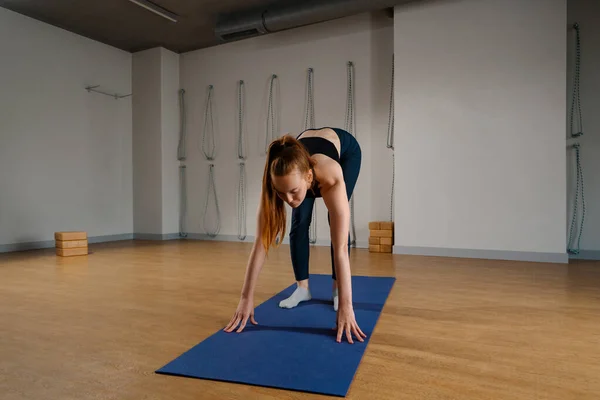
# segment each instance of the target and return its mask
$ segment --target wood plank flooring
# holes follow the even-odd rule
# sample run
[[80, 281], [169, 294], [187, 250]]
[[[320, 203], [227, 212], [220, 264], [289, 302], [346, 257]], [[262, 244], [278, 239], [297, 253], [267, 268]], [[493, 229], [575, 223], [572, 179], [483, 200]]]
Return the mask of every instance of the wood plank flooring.
[[[191, 241], [152, 242], [126, 241], [89, 246], [93, 253], [86, 257], [57, 258], [52, 249], [0, 255], [0, 398], [4, 400], [41, 399], [79, 400], [90, 399], [320, 399], [324, 396], [242, 385], [153, 374], [157, 369], [225, 325], [237, 306], [250, 244]], [[360, 249], [352, 251], [351, 262], [354, 274], [395, 275], [397, 279], [351, 387], [348, 399], [581, 400], [600, 398], [600, 262], [573, 261], [567, 265], [402, 256], [387, 254], [372, 254]], [[256, 306], [294, 281], [286, 245], [273, 252], [260, 277], [255, 299]], [[311, 272], [330, 273], [329, 248], [311, 248]]]

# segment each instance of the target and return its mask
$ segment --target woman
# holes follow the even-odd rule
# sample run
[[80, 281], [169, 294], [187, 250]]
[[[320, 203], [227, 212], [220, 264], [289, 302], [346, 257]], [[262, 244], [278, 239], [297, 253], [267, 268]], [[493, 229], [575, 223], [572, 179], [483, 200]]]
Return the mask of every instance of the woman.
[[328, 210], [328, 220], [331, 232], [331, 252], [333, 287], [333, 305], [337, 313], [337, 341], [340, 342], [345, 332], [348, 342], [353, 343], [352, 334], [361, 342], [366, 337], [356, 322], [352, 304], [351, 272], [349, 261], [350, 240], [349, 235], [350, 208], [349, 201], [357, 181], [361, 164], [361, 149], [355, 138], [344, 130], [335, 128], [324, 128], [304, 131], [296, 138], [285, 136], [272, 142], [268, 151], [263, 178], [261, 198], [257, 218], [257, 234], [247, 267], [242, 293], [236, 312], [224, 330], [229, 333], [239, 325], [237, 332], [242, 332], [249, 318], [252, 324], [257, 324], [254, 318], [253, 293], [259, 273], [271, 245], [281, 243], [285, 232], [286, 218], [284, 202], [293, 208], [290, 235], [290, 251], [297, 287], [290, 297], [280, 302], [281, 308], [293, 308], [300, 302], [310, 300], [311, 296], [309, 288], [309, 230], [315, 198], [322, 197]]

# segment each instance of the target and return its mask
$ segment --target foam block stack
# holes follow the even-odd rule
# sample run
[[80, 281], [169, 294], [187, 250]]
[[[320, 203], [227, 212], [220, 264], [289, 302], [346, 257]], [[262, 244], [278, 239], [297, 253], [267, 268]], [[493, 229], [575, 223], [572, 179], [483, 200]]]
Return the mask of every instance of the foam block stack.
[[381, 222], [375, 221], [369, 223], [370, 236], [369, 237], [369, 251], [375, 253], [392, 253], [393, 244], [394, 242], [394, 222]]
[[72, 231], [66, 232], [55, 232], [55, 241], [56, 255], [62, 257], [79, 256], [88, 254], [88, 240], [86, 232]]

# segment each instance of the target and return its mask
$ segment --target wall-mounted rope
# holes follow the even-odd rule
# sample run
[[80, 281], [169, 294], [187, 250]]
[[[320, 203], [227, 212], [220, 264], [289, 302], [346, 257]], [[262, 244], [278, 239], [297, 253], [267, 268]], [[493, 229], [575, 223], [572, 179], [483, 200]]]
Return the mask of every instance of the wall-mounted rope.
[[[573, 27], [576, 35], [576, 41], [574, 75], [572, 97], [570, 115], [570, 134], [573, 139], [582, 135], [583, 135], [583, 128], [581, 108], [580, 97], [580, 67], [581, 57], [580, 34], [579, 26], [576, 22]], [[574, 129], [575, 119], [575, 110], [577, 110], [578, 116], [578, 125], [577, 129]]]
[[279, 83], [277, 75], [273, 74], [270, 79], [269, 90], [268, 106], [267, 115], [266, 132], [265, 149], [265, 155], [267, 154], [270, 143], [277, 138], [279, 129], [278, 125], [277, 112], [276, 107], [277, 103], [275, 98], [276, 96], [275, 86]]
[[[307, 72], [307, 86], [305, 116], [305, 120], [303, 130], [311, 129], [315, 128], [314, 94], [314, 72], [313, 68], [309, 68]], [[314, 245], [317, 241], [317, 202], [315, 202], [313, 206], [309, 235], [309, 242]]]
[[246, 144], [244, 140], [244, 128], [245, 106], [245, 84], [243, 80], [238, 81], [238, 113], [237, 136], [237, 141], [238, 159], [242, 160], [246, 160], [245, 148]]
[[205, 112], [205, 118], [202, 136], [202, 150], [206, 159], [209, 160], [214, 160], [216, 146], [214, 132], [214, 123], [212, 102], [214, 85], [209, 85], [206, 105]]
[[239, 170], [239, 178], [237, 192], [238, 193], [237, 200], [238, 235], [238, 239], [245, 240], [247, 234], [246, 231], [246, 178], [245, 159], [246, 161], [244, 134], [245, 98], [245, 88], [244, 81], [240, 80], [238, 83], [238, 145], [237, 143], [238, 150]]
[[[206, 199], [204, 213], [204, 228], [206, 233], [211, 237], [217, 236], [220, 230], [220, 223], [221, 219], [217, 191], [215, 182], [214, 169], [215, 165], [211, 162], [209, 165], [208, 178], [208, 188], [206, 192]], [[204, 127], [202, 135], [202, 150], [207, 161], [213, 161], [215, 158], [216, 145], [214, 131], [214, 122], [212, 101], [214, 88], [213, 85], [209, 85], [206, 105]], [[216, 225], [214, 229], [209, 229], [208, 224], [208, 217], [212, 215], [216, 217]], [[215, 208], [215, 213], [209, 214], [208, 212], [211, 194], [214, 198]], [[208, 145], [209, 150], [206, 149]]]
[[[356, 137], [355, 128], [355, 119], [354, 74], [354, 65], [351, 61], [347, 63], [347, 102], [346, 106], [345, 129], [347, 132]], [[354, 213], [354, 195], [352, 195], [350, 199], [351, 229], [351, 245], [356, 247], [356, 233]]]
[[185, 98], [185, 90], [180, 88], [179, 95], [180, 119], [180, 131], [177, 158], [180, 162], [179, 171], [180, 204], [179, 217], [179, 237], [187, 237], [186, 223], [187, 213], [187, 194], [186, 167], [184, 163], [186, 159], [186, 139]]
[[389, 115], [388, 119], [387, 142], [386, 147], [391, 150], [392, 156], [392, 179], [391, 186], [390, 203], [390, 207], [389, 220], [393, 222], [394, 198], [395, 172], [395, 163], [394, 140], [394, 72], [394, 55], [392, 55], [391, 83], [390, 96]]
[[[205, 205], [204, 216], [204, 228], [207, 234], [211, 237], [217, 236], [220, 230], [220, 221], [221, 217], [215, 181], [214, 170], [214, 164], [210, 164], [209, 169], [209, 175], [206, 201]], [[211, 194], [213, 195], [215, 204], [215, 211], [214, 215], [216, 216], [216, 226], [211, 230], [208, 226], [208, 219], [207, 217], [211, 214], [208, 214], [209, 203]]]
[[[580, 251], [580, 245], [583, 229], [586, 207], [584, 195], [583, 171], [580, 160], [580, 144], [577, 143], [573, 145], [576, 155], [576, 189], [574, 197], [573, 211], [568, 242], [568, 252], [572, 254], [578, 254]], [[576, 247], [572, 247], [572, 243], [574, 239], [574, 233], [578, 210], [579, 197], [581, 198], [582, 210], [582, 214], [581, 221], [579, 225], [579, 230]]]
[[307, 87], [306, 97], [305, 120], [303, 128], [304, 130], [311, 129], [315, 127], [315, 122], [314, 99], [314, 72], [313, 68], [309, 68], [307, 72], [307, 80], [306, 89]]
[[180, 165], [179, 169], [180, 185], [180, 206], [179, 229], [179, 237], [187, 237], [186, 223], [187, 211], [187, 198], [186, 194], [187, 192], [186, 169], [186, 165]]
[[246, 171], [244, 162], [239, 162], [239, 172], [238, 195], [238, 208], [237, 212], [238, 216], [238, 239], [245, 240], [247, 235], [246, 224]]
[[[568, 240], [567, 247], [568, 254], [579, 254], [585, 218], [586, 207], [584, 193], [584, 188], [583, 169], [581, 165], [580, 147], [580, 143], [575, 143], [572, 147], [574, 148], [576, 161], [576, 189], [574, 195], [573, 208]], [[581, 46], [579, 25], [577, 23], [573, 26], [576, 35], [576, 39], [574, 75], [570, 117], [570, 138], [577, 138], [583, 135], [583, 128], [580, 97], [580, 73], [581, 51]], [[580, 200], [581, 200], [581, 220], [579, 224], [579, 230], [575, 247], [573, 247], [574, 235]], [[575, 110], [577, 110], [578, 118], [578, 126], [575, 128]]]
[[186, 122], [185, 115], [186, 110], [185, 109], [185, 105], [184, 101], [185, 91], [184, 89], [180, 89], [179, 94], [180, 118], [180, 129], [178, 149], [177, 158], [180, 161], [184, 161], [186, 158], [186, 131], [185, 126]]

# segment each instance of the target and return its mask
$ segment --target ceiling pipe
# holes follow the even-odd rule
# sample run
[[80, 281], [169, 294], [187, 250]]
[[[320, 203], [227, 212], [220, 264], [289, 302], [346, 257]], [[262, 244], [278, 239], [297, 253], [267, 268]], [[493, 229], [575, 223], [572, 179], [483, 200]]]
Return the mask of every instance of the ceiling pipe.
[[228, 42], [318, 23], [346, 17], [362, 13], [392, 8], [397, 5], [419, 0], [307, 0], [291, 2], [282, 0], [263, 9], [252, 9], [218, 16], [215, 32], [216, 36], [223, 42]]

